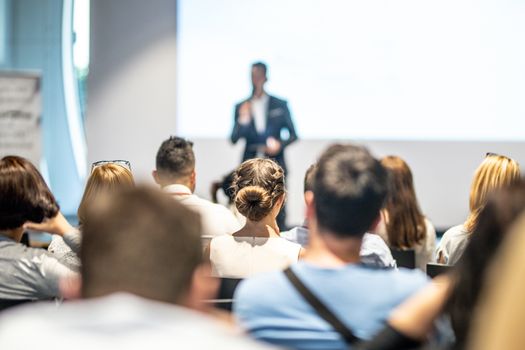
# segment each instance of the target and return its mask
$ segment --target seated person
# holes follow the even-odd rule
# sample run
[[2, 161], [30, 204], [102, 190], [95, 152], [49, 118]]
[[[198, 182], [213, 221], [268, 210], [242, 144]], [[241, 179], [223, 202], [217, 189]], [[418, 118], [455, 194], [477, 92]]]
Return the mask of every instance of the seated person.
[[422, 213], [418, 203], [414, 187], [412, 173], [407, 163], [399, 157], [395, 156], [388, 156], [381, 159], [381, 164], [386, 168], [389, 173], [389, 189], [385, 203], [385, 206], [381, 212], [382, 216], [382, 220], [377, 229], [377, 233], [388, 243], [389, 247], [401, 250], [414, 250], [415, 254], [415, 266], [425, 272], [426, 270], [426, 264], [434, 260], [436, 233], [433, 225]]
[[[38, 305], [11, 311], [0, 317], [0, 346], [1, 350], [24, 349], [90, 349], [167, 349], [258, 349], [262, 347], [247, 340], [205, 315], [209, 307], [202, 300], [212, 298], [216, 292], [217, 284], [209, 276], [209, 265], [203, 263], [200, 241], [200, 219], [196, 213], [161, 193], [150, 189], [138, 188], [120, 192], [91, 209], [90, 218], [83, 226], [81, 281], [78, 282], [77, 291], [81, 299], [67, 302], [57, 308], [53, 305]], [[72, 289], [68, 292], [72, 295], [76, 292]], [[32, 336], [19, 336], [28, 333]]]
[[470, 211], [469, 215], [463, 224], [452, 227], [444, 233], [436, 252], [436, 258], [439, 263], [451, 265], [455, 265], [461, 256], [467, 245], [471, 235], [477, 223], [479, 214], [491, 193], [498, 189], [507, 187], [520, 179], [520, 168], [518, 163], [514, 160], [505, 156], [491, 153], [487, 153], [486, 157], [477, 169], [471, 185], [469, 205]]
[[235, 278], [244, 278], [257, 273], [276, 270], [281, 270], [298, 260], [301, 250], [301, 246], [280, 237], [276, 219], [285, 199], [285, 179], [283, 170], [277, 163], [268, 159], [252, 159], [242, 163], [235, 173], [233, 184], [235, 195], [234, 202], [240, 213], [246, 217], [246, 225], [230, 236], [223, 236], [212, 239], [207, 250], [212, 266], [213, 276]]
[[153, 171], [153, 177], [155, 181], [163, 190], [171, 195], [182, 203], [200, 214], [202, 222], [202, 235], [214, 237], [226, 234], [230, 234], [238, 230], [241, 226], [239, 222], [227, 208], [223, 206], [198, 197], [194, 192], [196, 184], [195, 157], [193, 150], [193, 143], [182, 138], [178, 137], [170, 137], [161, 144], [156, 156], [156, 170]]
[[[302, 225], [293, 228], [287, 231], [281, 232], [281, 237], [291, 241], [299, 244], [305, 248], [308, 244], [308, 234], [309, 236], [308, 227], [308, 223], [306, 219], [305, 219]], [[307, 170], [305, 174], [304, 181], [304, 196], [306, 201], [307, 193], [312, 191], [313, 189], [314, 173], [315, 175], [316, 164], [312, 164]]]
[[64, 277], [73, 276], [74, 272], [59, 262], [55, 256], [43, 249], [29, 248], [19, 242], [25, 229], [40, 230], [64, 237], [65, 242], [76, 252], [79, 248], [79, 237], [76, 231], [60, 213], [58, 204], [38, 171], [30, 162], [23, 158], [15, 156], [6, 156], [0, 160], [0, 299], [7, 300], [27, 300], [48, 299], [60, 296], [59, 289], [59, 280]]
[[[93, 164], [90, 176], [89, 177], [77, 212], [80, 228], [86, 221], [86, 214], [87, 210], [100, 195], [104, 195], [126, 187], [134, 186], [134, 181], [133, 176], [129, 167], [129, 162], [125, 161], [101, 161]], [[62, 263], [71, 269], [78, 271], [80, 266], [80, 261], [77, 255], [69, 247], [60, 236], [54, 235], [48, 249]]]
[[[339, 323], [359, 339], [368, 339], [381, 329], [390, 312], [399, 304], [428, 283], [427, 277], [419, 270], [373, 268], [364, 266], [360, 262], [360, 252], [363, 235], [374, 228], [379, 220], [380, 212], [387, 190], [387, 172], [365, 148], [351, 145], [332, 145], [321, 155], [315, 177], [313, 192], [307, 199], [307, 216], [310, 227], [310, 243], [303, 259], [285, 272], [275, 272], [259, 275], [241, 282], [235, 294], [234, 313], [242, 327], [254, 337], [286, 348], [301, 349], [347, 349], [351, 338], [327, 320], [326, 313], [321, 316], [303, 295], [304, 288], [316, 297]], [[298, 280], [306, 287], [301, 289], [296, 286]]]
[[[389, 248], [382, 238], [373, 233], [367, 233], [364, 234], [360, 253], [362, 263], [369, 266], [378, 267], [383, 267], [392, 268], [396, 267], [396, 263]], [[309, 237], [308, 222], [305, 218], [303, 225], [294, 228], [288, 231], [281, 232], [281, 237], [285, 238], [291, 241], [299, 244], [304, 247], [308, 246]], [[306, 170], [304, 181], [304, 195], [305, 203], [309, 195], [313, 190], [316, 166], [318, 165], [313, 164]]]

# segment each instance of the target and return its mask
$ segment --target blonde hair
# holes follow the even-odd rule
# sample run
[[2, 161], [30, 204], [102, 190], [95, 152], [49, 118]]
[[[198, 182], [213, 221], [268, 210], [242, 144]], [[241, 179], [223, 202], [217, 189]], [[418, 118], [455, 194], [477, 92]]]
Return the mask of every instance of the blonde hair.
[[86, 212], [95, 199], [101, 195], [123, 188], [134, 187], [134, 179], [130, 170], [120, 165], [111, 163], [107, 163], [94, 168], [87, 181], [83, 196], [78, 209], [77, 214], [80, 225], [86, 221]]
[[525, 279], [521, 278], [525, 275], [525, 256], [523, 252], [525, 248], [525, 215], [522, 214], [507, 234], [503, 245], [494, 259], [494, 263], [490, 270], [485, 284], [487, 288], [483, 293], [477, 311], [474, 315], [473, 329], [469, 337], [469, 344], [468, 349], [482, 350], [497, 349], [522, 349], [525, 342], [525, 334], [522, 327], [525, 322], [525, 304], [522, 299], [525, 292]]
[[471, 186], [469, 204], [470, 212], [468, 217], [464, 224], [465, 230], [469, 232], [473, 231], [477, 223], [480, 212], [486, 203], [489, 195], [495, 190], [505, 187], [507, 187], [516, 182], [520, 179], [520, 171], [519, 164], [512, 159], [505, 156], [493, 154], [488, 154], [487, 156], [477, 169]]

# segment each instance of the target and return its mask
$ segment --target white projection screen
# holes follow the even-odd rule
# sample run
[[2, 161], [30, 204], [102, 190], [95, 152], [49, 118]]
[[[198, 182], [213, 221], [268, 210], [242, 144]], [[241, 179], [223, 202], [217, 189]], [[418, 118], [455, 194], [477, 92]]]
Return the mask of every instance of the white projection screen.
[[329, 0], [178, 0], [178, 63], [177, 100], [178, 132], [189, 137], [208, 138], [226, 138], [230, 133], [234, 103], [248, 96], [250, 91], [249, 70], [251, 62], [262, 60], [269, 66], [268, 92], [288, 100], [298, 132], [302, 139], [421, 140], [520, 141], [524, 139], [525, 107], [523, 100], [525, 93], [525, 4], [521, 1], [489, 0]]
[[176, 132], [195, 141], [198, 173], [197, 190], [202, 196], [209, 193], [209, 184], [239, 164], [243, 145], [232, 146], [228, 140], [232, 125], [234, 104], [250, 95], [250, 64], [261, 59], [269, 66], [268, 93], [287, 99], [300, 140], [286, 151], [288, 169], [288, 215], [290, 224], [298, 224], [303, 220], [302, 178], [305, 170], [325, 147], [335, 140], [354, 141], [364, 144], [378, 157], [390, 154], [400, 155], [412, 167], [419, 203], [426, 214], [440, 230], [460, 223], [467, 217], [469, 189], [473, 173], [487, 151], [509, 155], [525, 165], [525, 2], [516, 0], [186, 0], [178, 0], [177, 17], [177, 109]]

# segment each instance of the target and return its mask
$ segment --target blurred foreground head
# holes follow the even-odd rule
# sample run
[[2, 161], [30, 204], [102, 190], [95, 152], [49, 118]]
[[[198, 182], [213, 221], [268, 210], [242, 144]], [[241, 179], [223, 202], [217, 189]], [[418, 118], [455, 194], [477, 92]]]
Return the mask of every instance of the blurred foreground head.
[[105, 198], [97, 203], [90, 212], [91, 219], [86, 222], [83, 231], [83, 241], [81, 253], [82, 269], [82, 297], [87, 298], [99, 297], [118, 292], [126, 292], [149, 299], [171, 303], [188, 305], [192, 296], [199, 298], [194, 292], [196, 277], [202, 265], [202, 255], [200, 237], [200, 218], [197, 214], [161, 192], [143, 187], [128, 189]]

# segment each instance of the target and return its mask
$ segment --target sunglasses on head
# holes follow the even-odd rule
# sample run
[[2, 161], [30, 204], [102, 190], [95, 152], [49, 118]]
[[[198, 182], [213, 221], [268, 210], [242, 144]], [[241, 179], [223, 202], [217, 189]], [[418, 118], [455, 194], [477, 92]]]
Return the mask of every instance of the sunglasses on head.
[[103, 161], [98, 161], [93, 163], [91, 167], [91, 171], [92, 173], [94, 169], [100, 166], [107, 164], [115, 164], [123, 167], [130, 171], [131, 171], [131, 165], [129, 161], [125, 160], [101, 160]]

